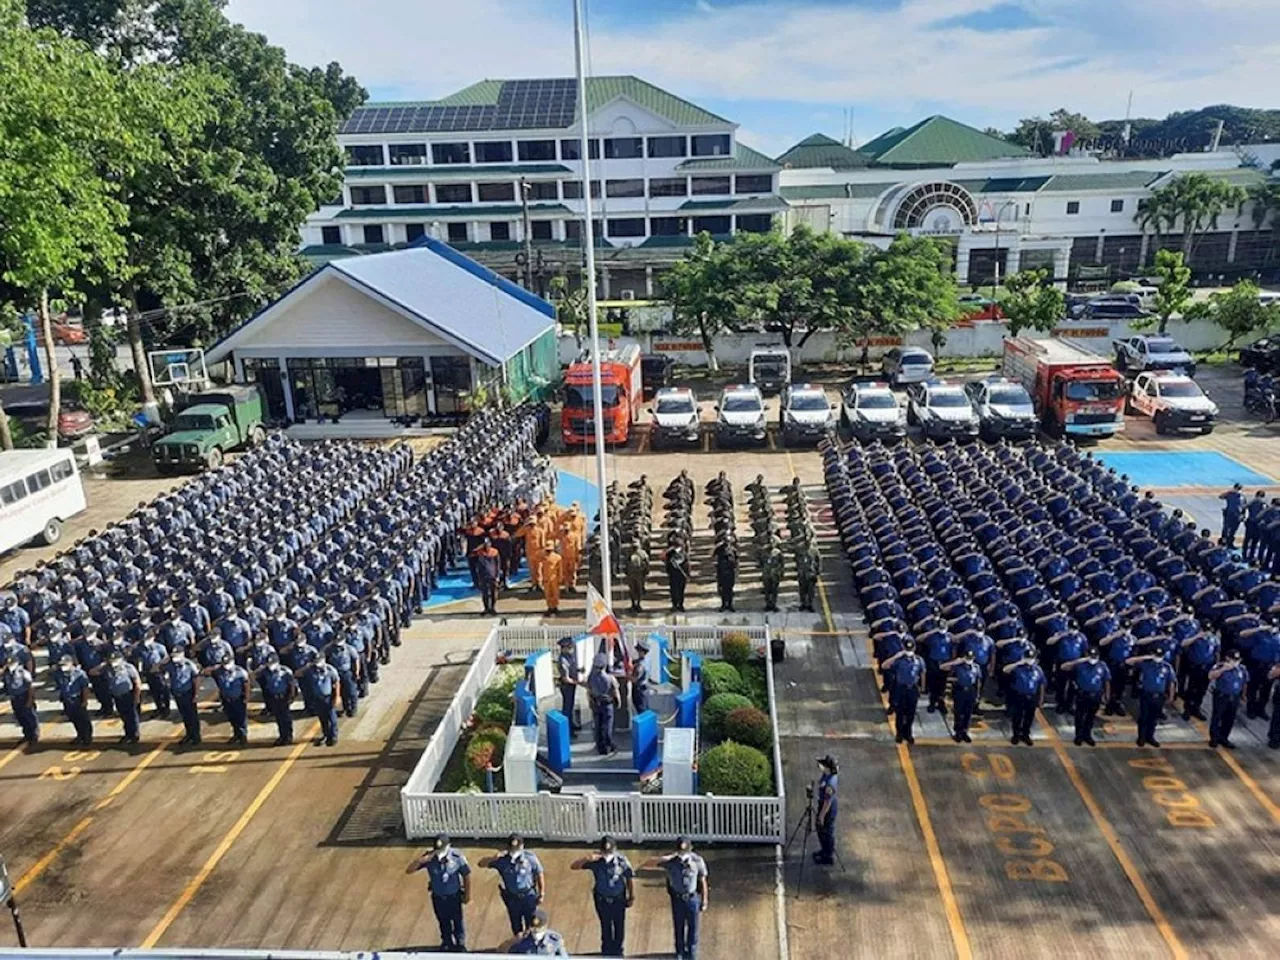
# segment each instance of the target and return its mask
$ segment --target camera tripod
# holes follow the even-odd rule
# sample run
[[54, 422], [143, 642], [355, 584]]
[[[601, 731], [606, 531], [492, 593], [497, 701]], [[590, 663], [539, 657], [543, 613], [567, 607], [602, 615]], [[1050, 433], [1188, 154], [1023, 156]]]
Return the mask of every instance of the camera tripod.
[[[814, 785], [811, 781], [806, 787], [806, 806], [795, 825], [783, 850], [783, 856], [784, 864], [795, 840], [803, 828], [801, 855], [797, 877], [796, 897], [800, 896], [800, 887], [807, 858], [807, 845], [810, 837], [815, 831]], [[833, 857], [843, 872], [848, 872], [837, 850], [833, 849]]]

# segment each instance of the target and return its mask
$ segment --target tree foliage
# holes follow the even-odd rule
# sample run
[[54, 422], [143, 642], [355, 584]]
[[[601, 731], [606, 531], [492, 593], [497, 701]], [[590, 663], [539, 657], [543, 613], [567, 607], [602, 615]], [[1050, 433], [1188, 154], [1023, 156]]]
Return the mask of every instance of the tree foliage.
[[998, 302], [1006, 318], [1010, 336], [1017, 336], [1024, 328], [1042, 332], [1049, 332], [1064, 319], [1066, 310], [1065, 297], [1061, 290], [1052, 285], [1047, 270], [1026, 270], [1009, 276], [1004, 283], [1004, 291]]
[[697, 235], [692, 251], [663, 275], [662, 285], [673, 307], [673, 332], [685, 336], [696, 336], [701, 340], [711, 370], [719, 370], [715, 352], [715, 336], [738, 327], [739, 304], [736, 298], [737, 267], [729, 245], [714, 242], [707, 232]]
[[1221, 348], [1226, 350], [1242, 338], [1263, 333], [1280, 328], [1280, 303], [1263, 303], [1259, 298], [1260, 288], [1252, 281], [1242, 280], [1226, 291], [1213, 293], [1197, 313], [1210, 319], [1229, 336]]
[[1135, 214], [1135, 220], [1143, 231], [1152, 231], [1157, 239], [1178, 229], [1182, 230], [1182, 252], [1189, 263], [1193, 256], [1196, 242], [1206, 231], [1217, 228], [1218, 217], [1229, 209], [1241, 207], [1248, 200], [1248, 192], [1242, 187], [1197, 171], [1176, 177], [1168, 184], [1153, 191]]
[[1070, 132], [1079, 140], [1095, 140], [1100, 134], [1099, 126], [1082, 114], [1059, 108], [1051, 113], [1048, 119], [1038, 116], [1020, 120], [1015, 130], [1008, 134], [1007, 139], [1043, 156], [1048, 156], [1054, 152], [1055, 134]]
[[1185, 312], [1192, 300], [1191, 281], [1191, 271], [1180, 251], [1158, 250], [1155, 258], [1154, 273], [1159, 282], [1153, 305], [1159, 334], [1166, 333], [1169, 320], [1176, 314], [1180, 315]]

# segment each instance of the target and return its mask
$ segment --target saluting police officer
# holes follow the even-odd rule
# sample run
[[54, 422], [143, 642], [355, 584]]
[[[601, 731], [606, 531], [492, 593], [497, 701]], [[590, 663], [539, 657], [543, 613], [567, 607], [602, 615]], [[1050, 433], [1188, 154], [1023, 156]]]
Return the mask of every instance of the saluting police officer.
[[666, 876], [667, 890], [671, 903], [676, 960], [696, 960], [702, 911], [709, 909], [708, 871], [704, 859], [694, 852], [690, 838], [682, 835], [677, 841], [677, 852], [656, 859], [646, 864], [662, 868]]
[[509, 952], [516, 955], [568, 956], [561, 934], [549, 928], [547, 914], [542, 910], [536, 910], [532, 916], [529, 927], [524, 934], [508, 947]]
[[1230, 740], [1240, 703], [1246, 692], [1248, 677], [1247, 671], [1241, 660], [1239, 649], [1230, 651], [1226, 659], [1211, 669], [1209, 676], [1213, 684], [1213, 705], [1209, 733], [1209, 746], [1214, 747], [1221, 746], [1235, 750], [1235, 746]]
[[540, 860], [534, 853], [525, 850], [523, 836], [513, 833], [508, 839], [506, 851], [500, 855], [482, 858], [478, 863], [478, 867], [494, 869], [501, 878], [500, 894], [507, 909], [513, 935], [519, 935], [529, 928], [535, 911], [545, 898], [545, 878]]
[[952, 695], [954, 712], [952, 737], [955, 742], [972, 742], [968, 731], [975, 708], [978, 702], [980, 685], [983, 677], [982, 668], [976, 663], [976, 654], [974, 649], [967, 649], [961, 657], [949, 660], [941, 664], [941, 669], [950, 672], [953, 683]]
[[1110, 698], [1111, 671], [1108, 665], [1102, 661], [1099, 649], [1095, 646], [1090, 647], [1085, 657], [1062, 662], [1057, 669], [1072, 674], [1076, 692], [1074, 707], [1074, 742], [1076, 746], [1084, 745], [1097, 746], [1091, 734], [1100, 705]]
[[459, 852], [452, 849], [449, 836], [443, 834], [436, 837], [432, 850], [414, 859], [406, 869], [406, 875], [427, 869], [433, 908], [440, 928], [442, 952], [466, 953], [466, 939], [463, 907], [470, 902], [471, 893], [470, 868], [465, 857]]
[[626, 910], [634, 905], [634, 871], [628, 859], [617, 851], [613, 837], [606, 836], [600, 841], [598, 853], [574, 861], [569, 868], [573, 870], [590, 870], [593, 875], [593, 899], [601, 927], [601, 956], [622, 958], [624, 951]]

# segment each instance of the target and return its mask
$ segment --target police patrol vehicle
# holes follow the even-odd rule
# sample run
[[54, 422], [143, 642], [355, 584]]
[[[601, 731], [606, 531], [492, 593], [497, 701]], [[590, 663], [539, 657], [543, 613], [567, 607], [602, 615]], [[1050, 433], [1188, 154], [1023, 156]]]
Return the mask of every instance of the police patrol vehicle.
[[1162, 336], [1134, 336], [1113, 341], [1116, 356], [1115, 365], [1120, 372], [1131, 375], [1145, 371], [1162, 370], [1179, 370], [1194, 378], [1196, 363], [1188, 351], [1171, 338]]
[[780, 403], [779, 426], [784, 442], [808, 441], [816, 443], [835, 429], [835, 409], [830, 403], [822, 386], [806, 383], [788, 385], [782, 392]]
[[1157, 433], [1164, 434], [1173, 431], [1192, 429], [1208, 434], [1212, 432], [1219, 411], [1216, 405], [1203, 392], [1197, 383], [1187, 376], [1179, 373], [1145, 372], [1138, 375], [1133, 382], [1127, 404], [1127, 412], [1145, 414], [1151, 417]]
[[1018, 439], [1030, 438], [1036, 432], [1038, 420], [1031, 398], [1022, 385], [997, 375], [968, 383], [965, 389], [979, 418], [980, 434], [987, 439], [1003, 437]]
[[921, 427], [926, 438], [940, 439], [973, 437], [979, 433], [979, 419], [963, 388], [956, 383], [932, 379], [908, 387], [909, 405], [907, 418]]
[[766, 413], [760, 388], [750, 384], [735, 384], [724, 387], [715, 408], [717, 414], [716, 435], [718, 443], [747, 443], [764, 444], [766, 440]]
[[698, 443], [702, 437], [698, 405], [692, 390], [685, 388], [669, 387], [657, 390], [652, 409], [653, 417], [651, 431], [650, 446], [656, 450], [660, 444]]
[[843, 391], [841, 417], [854, 438], [861, 440], [900, 438], [906, 435], [906, 410], [899, 405], [896, 397], [886, 382], [852, 383]]

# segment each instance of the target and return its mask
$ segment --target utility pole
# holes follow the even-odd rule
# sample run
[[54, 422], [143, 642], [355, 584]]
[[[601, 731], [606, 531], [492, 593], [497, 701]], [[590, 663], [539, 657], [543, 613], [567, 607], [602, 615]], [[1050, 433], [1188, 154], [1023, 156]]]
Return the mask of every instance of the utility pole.
[[4, 900], [12, 916], [19, 946], [24, 949], [28, 946], [13, 886], [9, 877], [4, 859], [0, 856], [0, 900]]
[[532, 249], [529, 214], [529, 199], [531, 187], [527, 179], [522, 177], [519, 183], [522, 207], [522, 228], [525, 264], [524, 269], [526, 290], [533, 292], [532, 274], [533, 270], [532, 259]]

